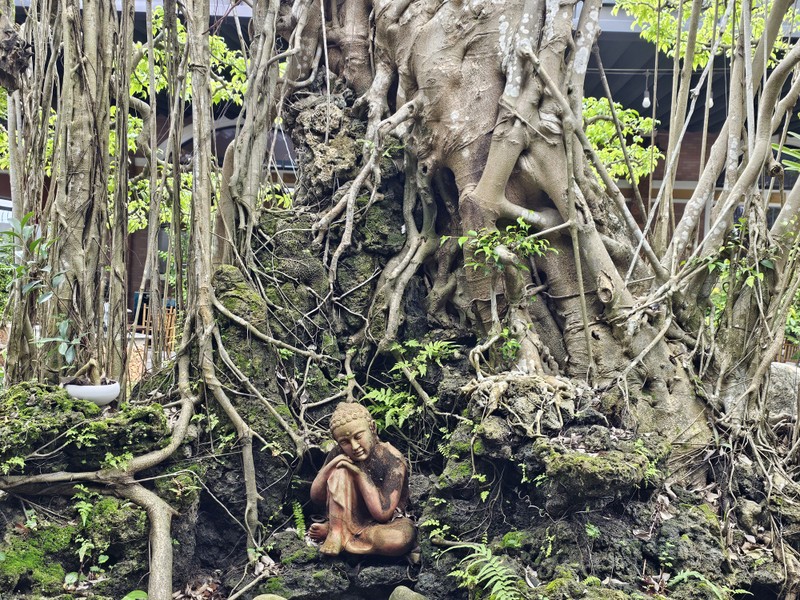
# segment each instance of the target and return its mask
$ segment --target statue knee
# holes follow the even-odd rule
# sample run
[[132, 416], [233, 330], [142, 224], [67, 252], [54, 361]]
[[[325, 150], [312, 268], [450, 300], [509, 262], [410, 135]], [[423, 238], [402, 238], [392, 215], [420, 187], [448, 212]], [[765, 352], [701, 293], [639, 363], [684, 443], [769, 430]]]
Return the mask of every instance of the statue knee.
[[346, 469], [337, 468], [330, 474], [327, 480], [327, 486], [329, 493], [337, 493], [343, 491], [349, 487], [351, 487], [353, 480], [352, 474]]

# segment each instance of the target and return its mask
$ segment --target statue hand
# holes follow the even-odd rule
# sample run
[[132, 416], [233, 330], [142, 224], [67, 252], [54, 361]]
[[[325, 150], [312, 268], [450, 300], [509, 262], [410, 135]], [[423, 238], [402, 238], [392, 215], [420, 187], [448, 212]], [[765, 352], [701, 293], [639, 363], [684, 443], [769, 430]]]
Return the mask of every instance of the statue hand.
[[346, 469], [356, 475], [360, 475], [364, 473], [349, 457], [344, 457], [344, 460], [340, 461], [336, 466], [338, 468], [342, 468]]

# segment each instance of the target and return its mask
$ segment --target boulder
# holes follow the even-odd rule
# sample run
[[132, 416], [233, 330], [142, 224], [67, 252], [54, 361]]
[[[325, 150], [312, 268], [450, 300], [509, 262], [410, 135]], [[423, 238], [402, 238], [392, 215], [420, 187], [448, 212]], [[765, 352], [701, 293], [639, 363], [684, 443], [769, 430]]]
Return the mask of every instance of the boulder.
[[388, 600], [426, 600], [426, 597], [416, 592], [405, 586], [398, 586], [392, 593]]
[[769, 382], [766, 396], [767, 414], [776, 416], [780, 414], [784, 414], [793, 417], [797, 417], [797, 408], [798, 388], [800, 388], [800, 368], [794, 364], [773, 362], [770, 369]]

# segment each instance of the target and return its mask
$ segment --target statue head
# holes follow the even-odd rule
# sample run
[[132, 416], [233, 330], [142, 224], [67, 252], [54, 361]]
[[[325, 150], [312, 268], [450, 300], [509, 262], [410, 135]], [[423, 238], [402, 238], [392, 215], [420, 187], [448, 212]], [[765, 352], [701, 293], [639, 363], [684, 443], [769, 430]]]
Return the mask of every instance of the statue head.
[[354, 461], [359, 462], [365, 461], [371, 454], [377, 442], [375, 423], [365, 406], [351, 402], [343, 402], [338, 404], [331, 417], [330, 424], [330, 432], [344, 454]]

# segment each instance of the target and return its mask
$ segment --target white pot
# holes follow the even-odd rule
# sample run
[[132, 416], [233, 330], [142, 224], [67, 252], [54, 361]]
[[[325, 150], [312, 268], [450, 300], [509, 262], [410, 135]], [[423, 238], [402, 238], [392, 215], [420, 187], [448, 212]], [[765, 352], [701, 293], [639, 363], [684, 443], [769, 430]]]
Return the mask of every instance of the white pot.
[[120, 385], [118, 381], [103, 385], [74, 385], [70, 384], [64, 386], [68, 394], [74, 398], [86, 400], [93, 402], [99, 406], [104, 406], [110, 403], [118, 397], [120, 392]]

